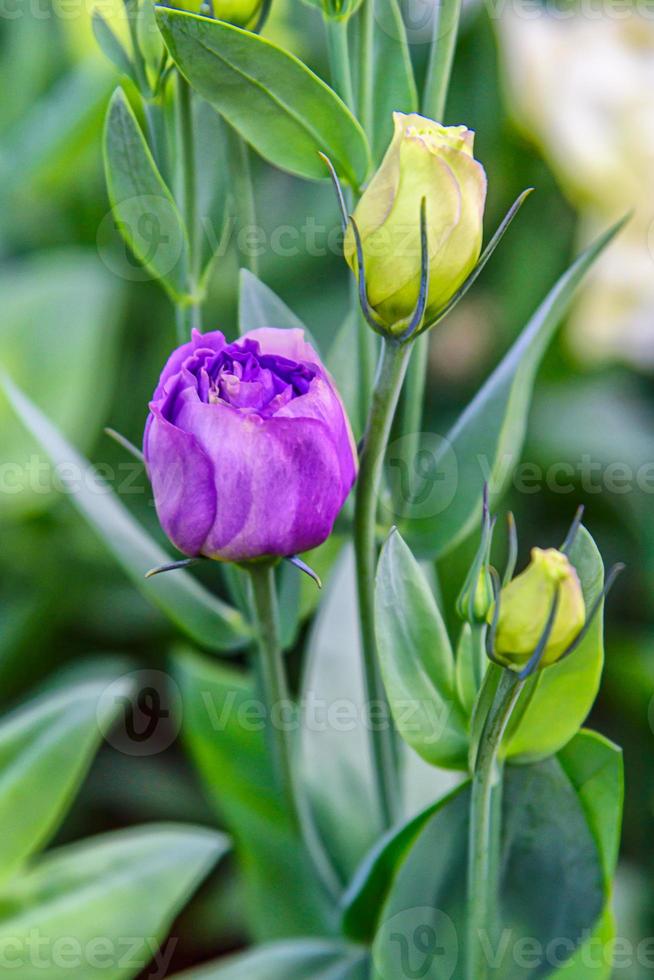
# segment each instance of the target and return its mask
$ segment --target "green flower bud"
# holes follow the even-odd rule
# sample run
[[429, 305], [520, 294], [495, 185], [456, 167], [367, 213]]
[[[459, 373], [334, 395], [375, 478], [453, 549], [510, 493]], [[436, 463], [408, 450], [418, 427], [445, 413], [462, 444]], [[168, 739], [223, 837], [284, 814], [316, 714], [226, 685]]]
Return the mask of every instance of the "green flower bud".
[[[251, 28], [256, 21], [263, 4], [263, 0], [213, 0], [212, 8], [214, 18], [242, 28]], [[212, 6], [205, 0], [173, 0], [169, 5], [176, 9], [198, 14], [205, 12], [207, 6]]]
[[[541, 666], [551, 665], [559, 659], [578, 636], [585, 623], [586, 613], [582, 589], [576, 572], [565, 554], [555, 549], [534, 548], [531, 553], [531, 562], [526, 569], [503, 588], [500, 594], [500, 608], [495, 637], [494, 652], [507, 666], [517, 669], [524, 667], [534, 653], [545, 630], [557, 589], [559, 597], [553, 625], [541, 662]], [[492, 609], [487, 620], [492, 621], [493, 615]]]
[[[382, 163], [364, 193], [354, 213], [362, 242], [368, 299], [371, 306], [391, 329], [403, 319], [411, 316], [418, 299], [421, 277], [421, 251], [420, 218], [421, 200], [425, 198], [429, 252], [429, 286], [425, 323], [433, 320], [474, 269], [481, 251], [487, 182], [483, 167], [473, 157], [474, 134], [464, 127], [446, 127], [416, 114], [394, 113], [395, 133]], [[357, 266], [355, 239], [351, 227], [346, 234], [344, 246], [345, 259], [356, 274]]]

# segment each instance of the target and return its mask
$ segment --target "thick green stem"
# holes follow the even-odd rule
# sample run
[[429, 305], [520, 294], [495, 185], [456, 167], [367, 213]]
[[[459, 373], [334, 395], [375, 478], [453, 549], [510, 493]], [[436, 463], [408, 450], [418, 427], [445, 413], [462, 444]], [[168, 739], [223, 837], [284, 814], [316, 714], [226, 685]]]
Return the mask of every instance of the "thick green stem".
[[364, 0], [360, 13], [359, 22], [359, 73], [358, 96], [358, 114], [359, 120], [366, 134], [370, 135], [372, 129], [373, 119], [374, 29], [375, 31], [374, 8], [375, 0]]
[[433, 33], [423, 95], [422, 110], [424, 115], [439, 122], [443, 122], [457, 39], [462, 4], [462, 0], [441, 0], [434, 18]]
[[252, 585], [259, 651], [258, 673], [261, 679], [268, 717], [268, 728], [269, 740], [279, 787], [286, 802], [289, 814], [296, 825], [300, 824], [295, 788], [293, 759], [290, 732], [293, 726], [287, 713], [294, 711], [288, 690], [280, 640], [274, 569], [273, 563], [251, 563], [248, 568]]
[[466, 980], [486, 980], [489, 966], [486, 952], [494, 943], [496, 927], [495, 913], [498, 906], [498, 875], [501, 825], [502, 767], [499, 752], [510, 718], [524, 684], [509, 670], [503, 670], [494, 699], [482, 732], [477, 751], [472, 783], [469, 838], [466, 964]]
[[348, 20], [336, 20], [325, 16], [325, 25], [332, 82], [334, 88], [349, 108], [354, 110], [354, 97], [348, 40]]
[[187, 291], [192, 301], [177, 305], [177, 324], [178, 334], [181, 341], [187, 341], [191, 329], [201, 327], [201, 305], [197, 295], [199, 287], [199, 265], [200, 253], [199, 226], [197, 212], [196, 161], [192, 95], [191, 88], [179, 72], [177, 78], [176, 104], [177, 122], [177, 151], [181, 205], [189, 242], [189, 259], [187, 273]]
[[387, 704], [378, 664], [374, 623], [374, 582], [377, 559], [376, 528], [377, 508], [385, 455], [392, 423], [410, 357], [410, 345], [402, 346], [390, 339], [384, 339], [382, 354], [363, 443], [355, 504], [354, 527], [357, 573], [357, 579], [369, 725], [381, 812], [385, 825], [390, 826], [394, 819], [398, 794], [394, 734], [390, 716], [374, 721], [373, 714], [379, 705]]
[[248, 146], [236, 131], [230, 128], [228, 131], [229, 147], [230, 175], [233, 195], [236, 207], [236, 239], [240, 257], [244, 262], [246, 268], [255, 275], [259, 275], [259, 257], [257, 251], [257, 223], [256, 204], [251, 169], [250, 152]]

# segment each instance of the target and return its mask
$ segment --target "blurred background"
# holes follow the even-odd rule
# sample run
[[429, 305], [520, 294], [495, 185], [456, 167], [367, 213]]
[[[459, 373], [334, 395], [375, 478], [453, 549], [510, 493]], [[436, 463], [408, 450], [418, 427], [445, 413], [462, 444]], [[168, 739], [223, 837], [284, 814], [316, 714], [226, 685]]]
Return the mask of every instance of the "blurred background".
[[[627, 788], [622, 858], [616, 896], [621, 935], [635, 941], [654, 934], [654, 655], [654, 12], [618, 3], [527, 7], [491, 0], [466, 7], [445, 123], [464, 123], [477, 131], [476, 153], [490, 176], [487, 228], [492, 231], [517, 194], [528, 185], [536, 190], [469, 298], [432, 334], [425, 431], [444, 433], [580, 247], [627, 211], [632, 219], [589, 278], [539, 375], [524, 456], [507, 501], [517, 516], [524, 560], [531, 545], [558, 544], [579, 502], [607, 563], [622, 560], [628, 567], [608, 603], [607, 672], [591, 724], [625, 748]], [[3, 0], [0, 21], [0, 257], [0, 363], [93, 462], [108, 466], [129, 509], [159, 536], [144, 476], [102, 431], [109, 424], [139, 445], [149, 396], [175, 338], [173, 310], [157, 284], [147, 281], [126, 252], [108, 213], [101, 152], [102, 117], [117, 76], [97, 48], [90, 27], [91, 0]], [[171, 625], [140, 596], [55, 486], [42, 456], [0, 397], [0, 700], [3, 711], [49, 683], [64, 669], [79, 675], [110, 659], [123, 669], [164, 668], [175, 636]], [[258, 216], [269, 240], [260, 258], [260, 275], [297, 312], [327, 351], [347, 311], [348, 279], [343, 261], [326, 240], [337, 224], [332, 190], [289, 178], [256, 161]], [[155, 818], [216, 823], [203, 787], [178, 742], [153, 755], [132, 758], [109, 744], [103, 748], [57, 842]], [[239, 883], [231, 867], [222, 865], [185, 912], [172, 968], [180, 968], [247, 942], [248, 930]], [[319, 13], [295, 0], [275, 0], [268, 33], [328, 77]], [[229, 236], [213, 276], [205, 326], [235, 336], [239, 253]], [[469, 549], [464, 545], [448, 563], [448, 580], [464, 575]], [[281, 226], [296, 230], [289, 248], [271, 247], [269, 235]], [[412, 53], [419, 71], [426, 55], [425, 32], [416, 28]], [[103, 0], [102, 11], [118, 32], [124, 30], [119, 6]], [[406, 7], [408, 23], [424, 23], [424, 7]], [[635, 966], [618, 974], [630, 980], [650, 973]], [[212, 571], [204, 578], [217, 590], [221, 587]], [[311, 223], [323, 230], [311, 241]]]

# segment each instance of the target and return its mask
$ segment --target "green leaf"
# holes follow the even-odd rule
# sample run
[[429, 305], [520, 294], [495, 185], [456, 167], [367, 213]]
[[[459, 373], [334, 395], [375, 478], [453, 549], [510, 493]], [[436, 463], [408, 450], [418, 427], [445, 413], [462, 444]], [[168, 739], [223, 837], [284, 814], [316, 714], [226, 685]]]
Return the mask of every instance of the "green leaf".
[[[432, 451], [431, 485], [422, 489], [419, 508], [414, 500], [395, 504], [396, 512], [403, 515], [402, 527], [416, 555], [435, 558], [448, 552], [478, 526], [481, 514], [483, 483], [488, 482], [493, 506], [497, 503], [509, 483], [514, 468], [518, 463], [525, 433], [527, 417], [535, 375], [545, 351], [583, 278], [596, 259], [622, 226], [622, 221], [603, 235], [582, 254], [555, 286], [512, 347], [445, 438]], [[430, 490], [426, 499], [424, 489]]]
[[[12, 880], [4, 890], [0, 904], [0, 946], [20, 967], [20, 980], [35, 980], [47, 973], [49, 980], [94, 980], [127, 980], [142, 972], [153, 958], [170, 957], [172, 948], [158, 949], [175, 917], [213, 865], [228, 849], [228, 840], [223, 835], [199, 829], [173, 825], [153, 825], [104, 835], [51, 852], [24, 874]], [[34, 947], [35, 934], [40, 944]]]
[[468, 739], [464, 715], [456, 697], [454, 660], [446, 628], [432, 592], [417, 562], [398, 532], [392, 531], [381, 553], [376, 580], [376, 633], [381, 669], [387, 694], [398, 731], [410, 746], [429, 763], [447, 768], [467, 768]]
[[[106, 677], [101, 680], [69, 686], [64, 690], [38, 699], [6, 716], [0, 726], [0, 878], [10, 877], [33, 854], [44, 846], [58, 827], [73, 797], [80, 786], [108, 727], [119, 708], [118, 701], [110, 706], [101, 701], [102, 694], [114, 678]], [[125, 695], [129, 694], [129, 684], [125, 681]]]
[[322, 152], [330, 158], [340, 176], [357, 188], [365, 181], [369, 165], [369, 152], [364, 132], [340, 98], [320, 79], [295, 57], [259, 36], [222, 22], [160, 7], [156, 13], [164, 38], [173, 58], [194, 89], [212, 104], [243, 137], [266, 159], [274, 165], [302, 177], [320, 179], [329, 176], [318, 154]]
[[264, 946], [220, 962], [214, 966], [209, 965], [177, 976], [174, 980], [262, 980], [364, 980], [367, 976], [367, 955], [365, 951], [336, 942], [328, 942], [312, 939], [296, 939]]
[[[514, 956], [515, 944], [525, 936], [547, 948], [550, 941], [579, 943], [601, 915], [604, 893], [600, 857], [579, 799], [557, 759], [552, 759], [527, 767], [508, 767], [505, 774], [500, 891], [502, 915], [500, 926], [509, 943], [494, 942], [491, 975], [501, 980], [534, 980], [547, 974], [541, 962], [528, 969]], [[402, 956], [411, 956], [412, 968], [424, 967], [424, 980], [438, 980], [445, 976], [462, 980], [464, 957], [459, 937], [465, 935], [465, 888], [468, 838], [469, 786], [449, 798], [424, 825], [404, 862], [396, 871], [379, 921], [373, 947], [376, 978], [402, 976]], [[428, 960], [416, 941], [427, 929], [435, 930], [442, 953]]]
[[373, 137], [373, 160], [378, 164], [389, 146], [393, 133], [393, 112], [413, 113], [418, 111], [419, 104], [418, 95], [409, 49], [405, 24], [397, 0], [374, 0], [374, 16], [376, 27], [374, 38], [374, 50]]
[[241, 269], [240, 274], [239, 309], [239, 330], [242, 335], [252, 330], [267, 327], [273, 327], [283, 329], [298, 329], [303, 330], [309, 340], [309, 333], [307, 327], [277, 295], [273, 290], [247, 269]]
[[357, 312], [349, 312], [336, 332], [326, 358], [326, 364], [334, 380], [345, 407], [356, 441], [360, 439], [363, 427], [360, 423], [360, 417], [363, 413], [361, 404], [362, 396], [360, 388], [358, 345], [359, 316]]
[[[118, 324], [123, 312], [123, 285], [108, 274], [94, 253], [78, 248], [33, 255], [27, 259], [7, 263], [0, 277], [0, 305], [2, 309], [2, 329], [0, 333], [0, 368], [8, 372], [51, 417], [67, 436], [86, 448], [96, 436], [105, 413], [113, 384]], [[36, 443], [29, 439], [0, 389], [0, 424], [5, 471], [0, 502], [0, 515], [13, 521], [42, 512], [57, 499], [55, 488], [41, 471], [43, 462]]]
[[133, 79], [133, 68], [131, 60], [125, 49], [99, 10], [95, 9], [92, 15], [92, 27], [95, 38], [99, 46], [105, 55], [120, 72], [128, 77]]
[[[599, 689], [604, 661], [603, 638], [603, 608], [597, 614], [590, 629], [577, 650], [566, 659], [539, 672], [528, 682], [516, 707], [509, 730], [505, 755], [513, 761], [534, 761], [557, 752], [577, 733], [591, 710]], [[577, 571], [583, 591], [586, 610], [590, 609], [603, 587], [604, 571], [601, 556], [590, 534], [581, 527], [569, 556]]]
[[372, 769], [368, 732], [361, 720], [365, 718], [366, 702], [362, 675], [353, 549], [348, 545], [343, 550], [333, 572], [308, 640], [300, 700], [303, 708], [299, 763], [303, 784], [309, 798], [317, 829], [342, 880], [347, 881], [382, 830]]
[[421, 813], [388, 832], [378, 841], [366, 856], [357, 870], [342, 900], [343, 913], [342, 924], [344, 933], [355, 941], [371, 942], [374, 938], [378, 915], [389, 894], [396, 871], [408, 855], [419, 834], [436, 812], [449, 802], [449, 796], [424, 809]]
[[68, 491], [72, 502], [105, 543], [109, 550], [142, 593], [164, 612], [175, 624], [198, 643], [210, 649], [227, 650], [243, 646], [249, 642], [252, 633], [240, 613], [209, 593], [199, 582], [186, 572], [178, 571], [145, 579], [145, 573], [151, 568], [170, 561], [170, 557], [157, 545], [134, 519], [110, 488], [42, 413], [9, 379], [0, 377], [0, 382], [16, 413], [58, 470], [61, 481]]
[[186, 651], [179, 651], [173, 659], [174, 675], [181, 689], [183, 705], [182, 736], [214, 806], [233, 836], [246, 887], [247, 908], [252, 934], [260, 941], [296, 934], [324, 932], [326, 913], [323, 896], [312, 869], [308, 868], [298, 841], [290, 825], [276, 787], [265, 739], [265, 716], [263, 703], [248, 675]]
[[133, 111], [120, 87], [114, 94], [108, 107], [104, 135], [105, 170], [109, 197], [116, 225], [136, 257], [152, 277], [159, 280], [174, 301], [178, 301], [185, 295], [189, 260], [187, 234], [180, 214], [174, 200], [159, 171]]

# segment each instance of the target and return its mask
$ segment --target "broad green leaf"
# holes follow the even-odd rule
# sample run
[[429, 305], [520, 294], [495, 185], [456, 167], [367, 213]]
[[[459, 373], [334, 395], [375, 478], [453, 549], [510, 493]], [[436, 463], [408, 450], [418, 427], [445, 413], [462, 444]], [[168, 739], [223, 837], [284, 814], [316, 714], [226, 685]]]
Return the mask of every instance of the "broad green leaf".
[[145, 573], [151, 568], [170, 561], [170, 557], [154, 542], [127, 510], [120, 500], [87, 461], [83, 459], [46, 417], [8, 378], [4, 378], [2, 386], [19, 418], [50, 459], [70, 497], [71, 501], [107, 546], [109, 550], [140, 591], [157, 606], [182, 630], [199, 644], [209, 649], [228, 650], [243, 646], [249, 642], [251, 631], [240, 613], [212, 595], [190, 574], [180, 571], [144, 579]]
[[115, 223], [132, 251], [149, 274], [160, 281], [173, 300], [178, 300], [186, 293], [188, 261], [188, 242], [185, 227], [175, 202], [159, 171], [133, 111], [120, 87], [114, 94], [108, 107], [104, 135], [104, 149], [105, 169], [109, 198]]
[[[502, 915], [500, 926], [509, 943], [494, 942], [490, 976], [503, 980], [535, 980], [547, 973], [536, 956], [531, 967], [514, 955], [515, 944], [525, 936], [547, 948], [551, 940], [579, 944], [601, 915], [604, 893], [600, 856], [580, 802], [570, 782], [556, 758], [527, 767], [508, 767], [505, 775], [500, 890]], [[373, 946], [374, 980], [402, 975], [403, 963], [409, 959], [414, 970], [422, 969], [423, 980], [463, 980], [465, 921], [465, 890], [468, 835], [469, 787], [452, 795], [423, 826], [403, 863], [396, 870], [377, 928]], [[427, 951], [418, 941], [431, 931], [439, 945], [438, 958], [433, 953], [433, 941]]]
[[551, 975], [556, 980], [610, 980], [615, 976], [612, 964], [615, 950], [614, 941], [617, 935], [617, 924], [611, 911], [607, 908], [589, 940], [562, 966]]
[[[513, 761], [533, 761], [555, 753], [577, 734], [589, 713], [599, 690], [604, 660], [603, 639], [603, 609], [600, 609], [588, 633], [577, 650], [566, 659], [537, 673], [528, 683], [518, 703], [509, 731], [505, 755]], [[590, 608], [603, 587], [604, 571], [601, 556], [588, 531], [581, 527], [569, 557], [581, 580], [586, 610]]]
[[247, 908], [252, 934], [261, 941], [297, 934], [324, 932], [326, 911], [323, 896], [312, 869], [308, 868], [299, 843], [289, 823], [273, 777], [265, 738], [266, 718], [264, 705], [248, 675], [186, 651], [179, 651], [173, 660], [174, 674], [182, 692], [183, 714], [182, 737], [198, 770], [210, 799], [233, 837], [246, 888]]
[[[10, 878], [28, 857], [44, 846], [58, 827], [72, 799], [82, 782], [112, 718], [120, 709], [117, 701], [112, 706], [100, 701], [102, 694], [114, 678], [107, 677], [75, 685], [37, 699], [5, 717], [0, 725], [0, 879]], [[129, 695], [129, 684], [125, 681], [125, 695]]]
[[390, 143], [393, 133], [393, 112], [413, 113], [418, 111], [419, 101], [404, 21], [397, 0], [374, 0], [374, 15], [376, 27], [374, 38], [374, 48], [373, 137], [373, 157], [376, 164], [380, 162]]
[[120, 72], [128, 77], [133, 79], [133, 68], [131, 60], [121, 42], [103, 16], [99, 9], [94, 9], [92, 16], [92, 25], [94, 35], [98, 44], [105, 55]]
[[405, 503], [396, 499], [395, 510], [403, 516], [402, 529], [415, 553], [425, 557], [436, 557], [448, 552], [478, 525], [481, 513], [483, 484], [488, 483], [493, 504], [497, 503], [508, 484], [521, 452], [534, 379], [540, 362], [580, 283], [591, 266], [621, 227], [622, 222], [602, 236], [582, 254], [555, 286], [502, 361], [460, 417], [445, 439], [421, 448], [431, 455], [429, 483], [420, 488], [419, 498], [414, 497]]
[[342, 552], [325, 591], [325, 595], [307, 642], [301, 692], [302, 724], [299, 762], [304, 786], [308, 794], [318, 831], [343, 881], [347, 881], [382, 830], [373, 778], [369, 736], [366, 725], [366, 701], [362, 675], [353, 550], [348, 545]]
[[251, 980], [364, 980], [367, 976], [367, 954], [364, 950], [336, 942], [328, 942], [311, 939], [295, 939], [260, 947], [216, 964], [207, 966], [178, 975], [174, 980]]
[[301, 329], [308, 335], [307, 327], [277, 295], [274, 291], [247, 269], [241, 269], [240, 274], [239, 309], [239, 330], [242, 335], [252, 330], [264, 327], [273, 327], [283, 329]]
[[[7, 263], [0, 277], [0, 305], [2, 312], [0, 331], [0, 371], [7, 371], [40, 407], [45, 410], [68, 437], [86, 449], [95, 437], [105, 413], [113, 379], [117, 328], [123, 309], [123, 291], [120, 283], [107, 274], [95, 254], [80, 248], [35, 255], [28, 259]], [[0, 516], [15, 519], [42, 512], [57, 499], [53, 482], [43, 470], [43, 461], [35, 441], [28, 437], [0, 390], [0, 428], [2, 432], [3, 477], [0, 498]]]
[[328, 177], [320, 151], [330, 158], [340, 176], [356, 188], [366, 179], [369, 163], [369, 152], [364, 132], [340, 98], [297, 58], [257, 35], [222, 22], [160, 7], [157, 11], [158, 22], [171, 55], [194, 89], [211, 103], [244, 138], [266, 159], [274, 165], [302, 177], [318, 179]]
[[624, 780], [622, 750], [605, 738], [593, 731], [581, 730], [558, 754], [558, 758], [566, 774], [575, 788], [600, 851], [602, 858], [606, 887], [609, 892], [618, 861], [624, 790]]
[[217, 860], [228, 851], [228, 839], [214, 832], [171, 824], [147, 826], [103, 835], [50, 852], [4, 888], [0, 905], [0, 947], [6, 957], [20, 964], [20, 980], [37, 980], [47, 974], [49, 980], [128, 980], [140, 974], [154, 958], [160, 969], [173, 952], [172, 947], [160, 947], [174, 918]]
[[392, 531], [381, 553], [376, 580], [375, 620], [378, 650], [384, 683], [397, 729], [409, 745], [429, 763], [446, 768], [466, 768], [468, 744], [465, 719], [456, 695], [454, 658], [446, 628], [432, 592], [419, 566], [398, 531]]
[[355, 941], [371, 942], [374, 938], [378, 915], [391, 889], [396, 871], [408, 855], [417, 837], [434, 814], [449, 802], [449, 796], [431, 805], [399, 827], [389, 831], [377, 842], [366, 856], [357, 870], [342, 900], [343, 914], [342, 924], [344, 933]]
[[[322, 592], [313, 580], [288, 562], [284, 562], [277, 568], [278, 596], [280, 627], [284, 649], [290, 649], [296, 642], [300, 628], [315, 612], [322, 598]], [[344, 538], [335, 532], [318, 548], [304, 554], [302, 558], [320, 578], [324, 586], [342, 550]]]

